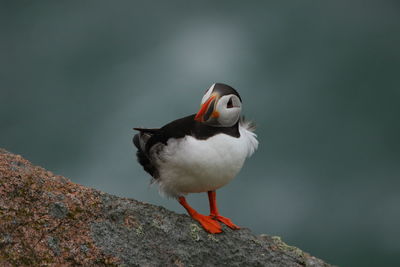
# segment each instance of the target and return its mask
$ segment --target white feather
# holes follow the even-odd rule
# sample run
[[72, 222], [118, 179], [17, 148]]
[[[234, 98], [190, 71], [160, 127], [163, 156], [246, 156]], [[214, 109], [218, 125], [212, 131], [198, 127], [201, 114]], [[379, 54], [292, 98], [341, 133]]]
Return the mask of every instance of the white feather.
[[240, 123], [239, 127], [240, 137], [236, 138], [225, 134], [219, 134], [204, 140], [198, 140], [190, 136], [179, 139], [170, 139], [156, 158], [156, 163], [158, 167], [160, 176], [156, 181], [159, 184], [160, 192], [168, 196], [177, 197], [190, 193], [206, 192], [211, 190], [215, 190], [225, 185], [236, 176], [242, 167], [246, 158], [252, 155], [258, 146], [258, 142], [256, 138], [256, 134], [250, 131], [246, 123], [243, 127]]
[[209, 97], [210, 97], [213, 90], [215, 86], [215, 82], [212, 86], [211, 84], [211, 87], [207, 90], [202, 99], [201, 104], [204, 104]]
[[242, 134], [242, 133], [248, 137], [245, 139], [248, 143], [247, 148], [248, 146], [248, 157], [249, 157], [255, 152], [258, 147], [259, 141], [258, 143], [257, 136], [254, 132], [256, 128], [255, 124], [251, 121], [246, 120], [242, 117], [239, 124], [240, 127], [239, 128], [240, 133]]

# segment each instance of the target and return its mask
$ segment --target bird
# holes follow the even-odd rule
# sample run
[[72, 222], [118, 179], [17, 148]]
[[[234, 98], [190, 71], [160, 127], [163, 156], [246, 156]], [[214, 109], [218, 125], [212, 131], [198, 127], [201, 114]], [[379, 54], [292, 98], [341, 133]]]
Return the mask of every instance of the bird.
[[[195, 220], [208, 232], [212, 234], [217, 234], [222, 232], [221, 222], [233, 230], [241, 229], [228, 218], [221, 216], [218, 210], [216, 198], [216, 190], [230, 182], [240, 171], [247, 157], [251, 156], [258, 147], [258, 142], [254, 123], [246, 120], [241, 116], [242, 100], [238, 92], [229, 85], [222, 83], [214, 83], [206, 91], [202, 98], [199, 111], [197, 113], [173, 121], [160, 128], [132, 128], [139, 132], [133, 136], [133, 142], [137, 149], [137, 160], [146, 172], [152, 176], [152, 183], [158, 184], [160, 194], [177, 200], [186, 210], [189, 215]], [[204, 215], [199, 213], [189, 205], [185, 197], [191, 193], [203, 193], [207, 192], [209, 201], [210, 215]]]

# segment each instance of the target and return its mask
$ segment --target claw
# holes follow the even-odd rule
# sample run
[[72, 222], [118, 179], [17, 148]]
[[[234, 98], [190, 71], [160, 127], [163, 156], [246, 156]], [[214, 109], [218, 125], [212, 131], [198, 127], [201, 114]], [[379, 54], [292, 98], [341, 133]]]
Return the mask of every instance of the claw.
[[236, 230], [240, 229], [240, 227], [236, 225], [228, 218], [218, 215], [214, 215], [213, 218], [226, 225], [232, 229]]
[[222, 232], [222, 228], [219, 222], [218, 222], [211, 217], [210, 216], [206, 216], [198, 213], [192, 216], [192, 218], [199, 222], [206, 231], [213, 234], [221, 233]]

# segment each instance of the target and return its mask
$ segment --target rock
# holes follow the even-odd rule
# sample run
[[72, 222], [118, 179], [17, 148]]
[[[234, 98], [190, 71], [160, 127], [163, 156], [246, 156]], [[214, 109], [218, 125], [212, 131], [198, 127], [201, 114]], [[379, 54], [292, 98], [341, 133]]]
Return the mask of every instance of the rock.
[[266, 235], [254, 236], [248, 228], [235, 231], [225, 227], [223, 234], [213, 235], [207, 233], [187, 215], [177, 214], [164, 208], [148, 204], [131, 199], [117, 197], [73, 183], [64, 177], [58, 176], [42, 168], [33, 165], [22, 157], [0, 149], [0, 266], [78, 265], [91, 266], [192, 266], [331, 266], [321, 260], [311, 256], [297, 248], [285, 244], [280, 238]]
[[68, 213], [68, 208], [63, 204], [65, 203], [60, 202], [56, 202], [50, 204], [49, 212], [53, 217], [61, 219], [65, 218]]

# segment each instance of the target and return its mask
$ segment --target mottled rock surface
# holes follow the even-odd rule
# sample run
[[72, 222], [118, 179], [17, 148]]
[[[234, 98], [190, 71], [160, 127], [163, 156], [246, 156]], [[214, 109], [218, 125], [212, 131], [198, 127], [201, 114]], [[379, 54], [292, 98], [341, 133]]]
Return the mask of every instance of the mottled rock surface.
[[247, 229], [234, 231], [224, 227], [224, 233], [217, 235], [206, 234], [199, 225], [186, 215], [177, 214], [160, 207], [140, 202], [133, 199], [120, 198], [73, 183], [67, 179], [36, 166], [19, 156], [0, 149], [0, 266], [73, 266], [77, 265], [92, 266], [111, 266], [115, 265], [130, 266], [331, 266], [295, 247], [288, 246], [278, 238], [265, 235], [255, 236]]

